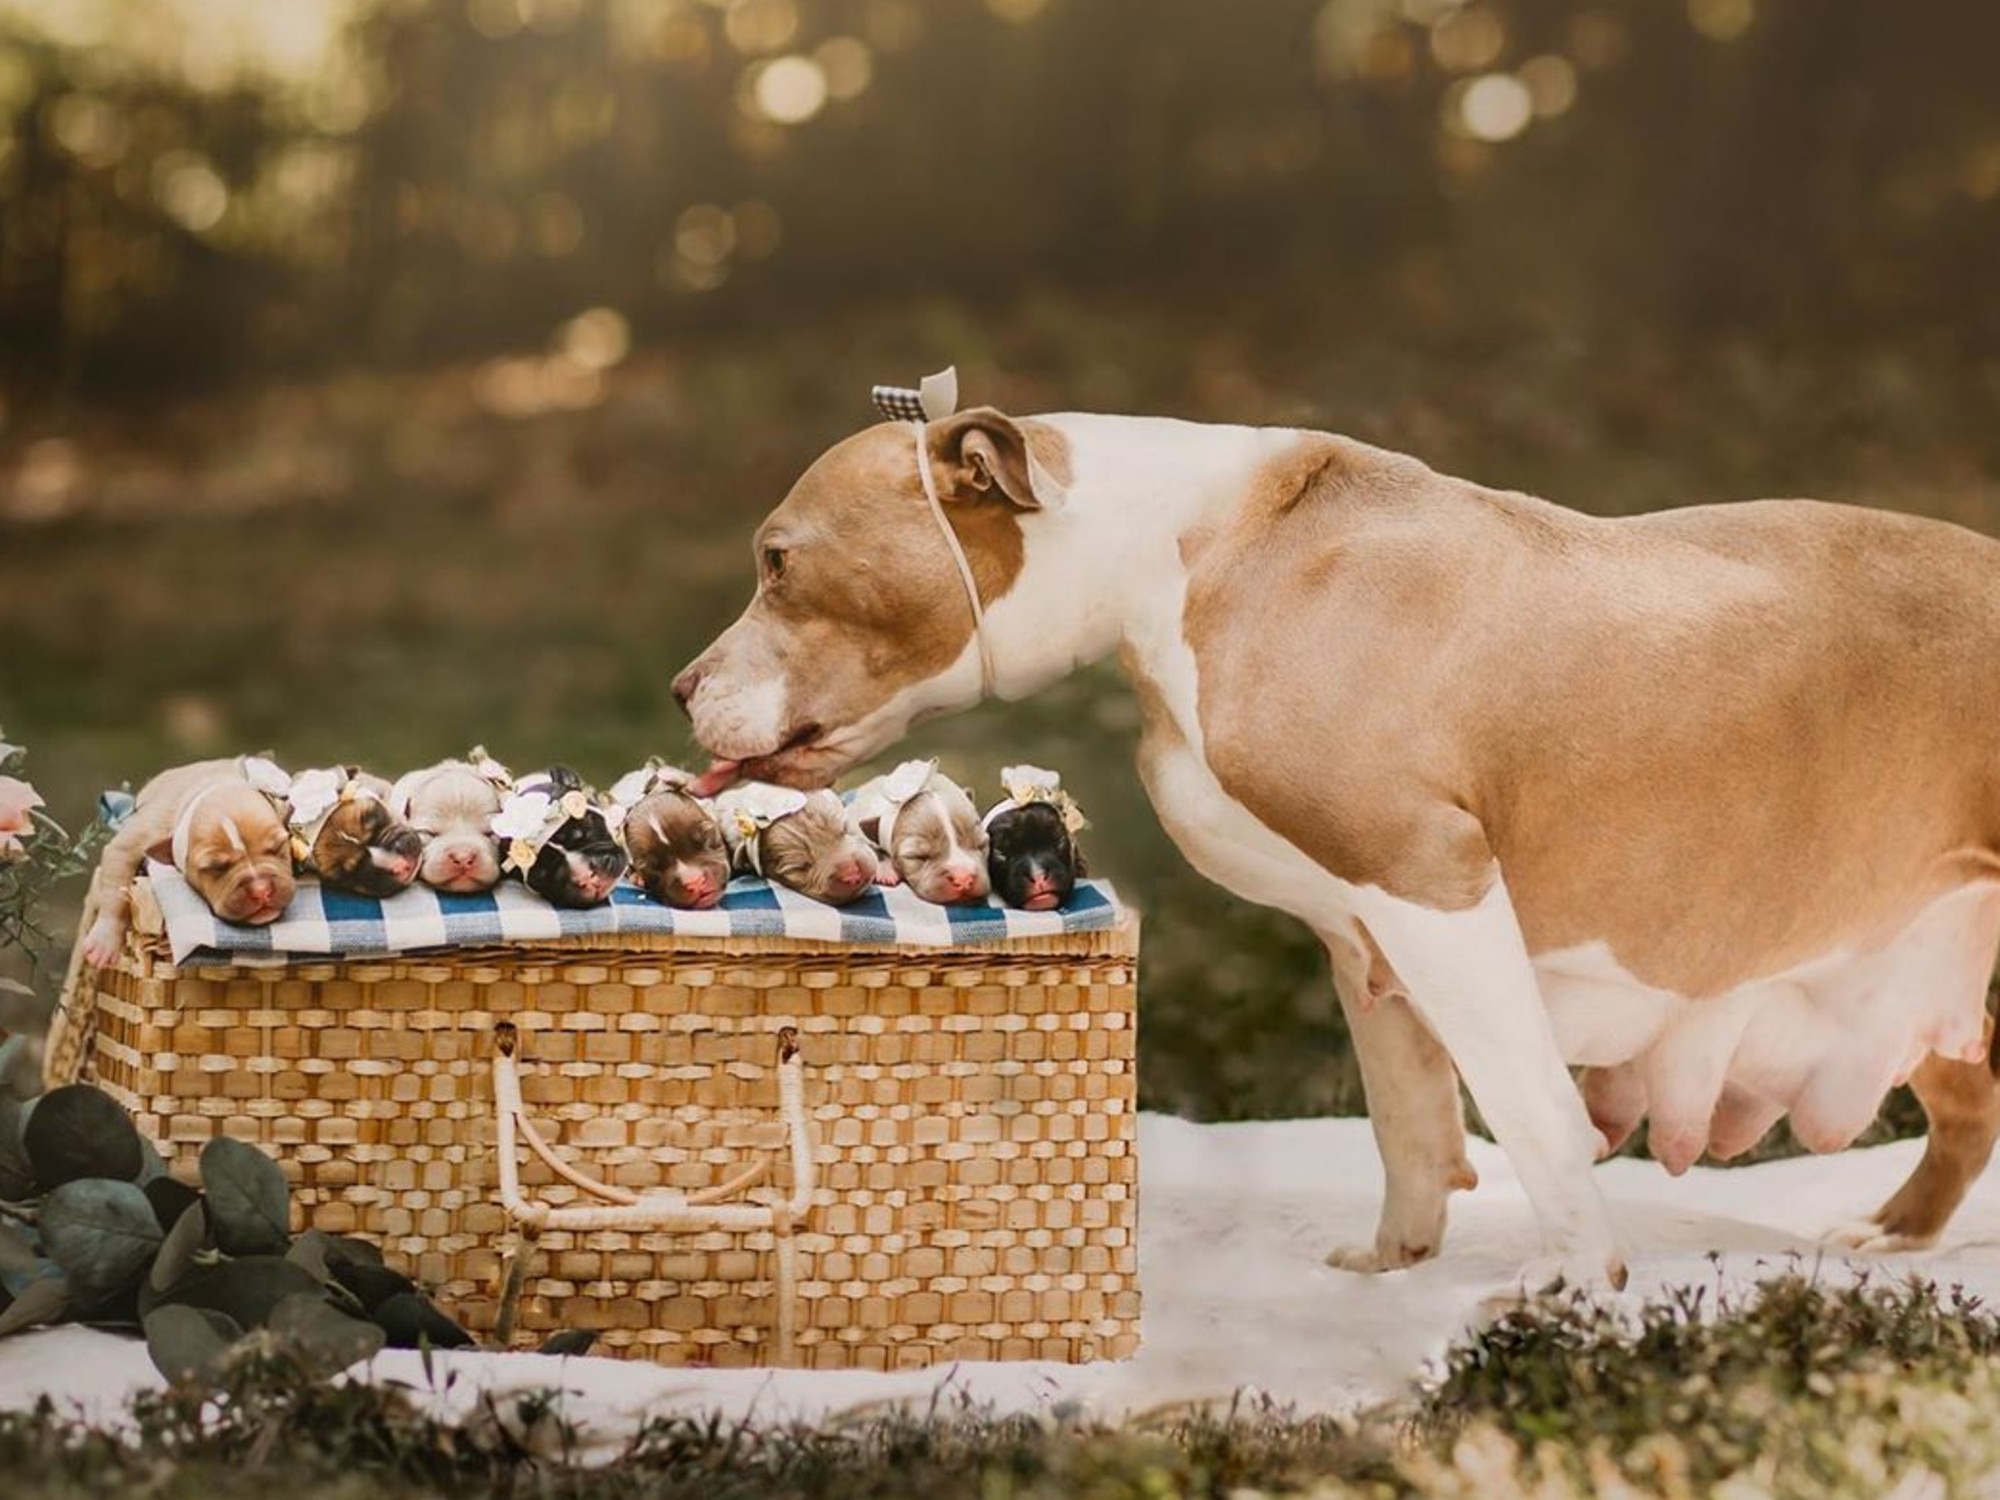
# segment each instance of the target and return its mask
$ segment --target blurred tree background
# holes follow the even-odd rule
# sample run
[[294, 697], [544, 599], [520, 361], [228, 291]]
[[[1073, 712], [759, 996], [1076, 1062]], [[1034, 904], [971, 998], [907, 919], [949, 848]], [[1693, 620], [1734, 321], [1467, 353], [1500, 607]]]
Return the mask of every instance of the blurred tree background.
[[[1999, 530], [2000, 10], [1980, 0], [563, 0], [0, 0], [0, 725], [28, 745], [57, 815], [79, 819], [96, 790], [195, 755], [267, 746], [300, 763], [361, 758], [391, 772], [483, 741], [520, 766], [559, 755], [603, 781], [650, 753], [692, 754], [666, 682], [748, 596], [748, 532], [817, 450], [871, 418], [865, 387], [957, 361], [970, 397], [1020, 410], [1108, 409], [1329, 427], [1598, 512], [1800, 491], [1908, 508]], [[1236, 904], [1189, 873], [1160, 835], [1130, 770], [1133, 706], [1113, 674], [1093, 669], [1039, 700], [925, 728], [951, 769], [986, 784], [1012, 758], [1062, 766], [1096, 819], [1095, 857], [1149, 913], [1142, 1085], [1151, 1104], [1206, 1116], [1354, 1109], [1359, 1097], [1320, 956], [1290, 922]]]

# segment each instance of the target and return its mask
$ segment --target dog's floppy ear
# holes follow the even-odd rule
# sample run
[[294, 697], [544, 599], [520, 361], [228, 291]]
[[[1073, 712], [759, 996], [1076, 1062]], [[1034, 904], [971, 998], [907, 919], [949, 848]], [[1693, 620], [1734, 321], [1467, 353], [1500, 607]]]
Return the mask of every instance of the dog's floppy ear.
[[1020, 509], [1049, 509], [1061, 504], [1062, 487], [1036, 458], [1022, 425], [992, 407], [979, 407], [928, 423], [927, 440], [941, 500], [967, 502], [989, 497], [1002, 498]]

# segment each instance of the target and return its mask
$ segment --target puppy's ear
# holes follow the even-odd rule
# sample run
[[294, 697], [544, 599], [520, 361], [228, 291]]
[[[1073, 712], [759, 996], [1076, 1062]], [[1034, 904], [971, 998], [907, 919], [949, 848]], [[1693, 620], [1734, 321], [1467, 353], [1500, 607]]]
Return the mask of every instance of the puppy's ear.
[[1063, 485], [1036, 453], [1025, 426], [991, 407], [980, 407], [927, 424], [927, 442], [941, 499], [963, 503], [996, 497], [1022, 509], [1052, 509], [1062, 503]]

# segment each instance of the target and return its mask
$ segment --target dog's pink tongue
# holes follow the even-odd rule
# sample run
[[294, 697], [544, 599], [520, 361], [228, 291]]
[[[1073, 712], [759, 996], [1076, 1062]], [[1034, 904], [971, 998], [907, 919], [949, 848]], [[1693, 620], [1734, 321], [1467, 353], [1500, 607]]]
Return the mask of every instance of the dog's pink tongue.
[[740, 778], [741, 770], [741, 761], [717, 759], [690, 783], [690, 789], [696, 796], [711, 797], [725, 790]]

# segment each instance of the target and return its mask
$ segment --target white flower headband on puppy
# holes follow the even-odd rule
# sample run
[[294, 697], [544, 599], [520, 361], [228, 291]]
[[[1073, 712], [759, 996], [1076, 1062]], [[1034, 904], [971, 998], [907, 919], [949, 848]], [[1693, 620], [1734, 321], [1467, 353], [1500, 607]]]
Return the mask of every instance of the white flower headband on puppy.
[[873, 842], [884, 851], [892, 851], [895, 825], [907, 804], [928, 788], [939, 767], [936, 759], [906, 761], [857, 795], [851, 811], [855, 821], [864, 823], [872, 818], [878, 824]]
[[551, 778], [533, 775], [523, 780], [491, 820], [491, 831], [504, 850], [503, 869], [514, 869], [526, 875], [555, 833], [568, 821], [585, 816], [594, 807], [588, 792], [578, 787], [554, 797]]
[[705, 807], [707, 802], [688, 789], [694, 779], [691, 773], [655, 758], [618, 779], [609, 790], [611, 834], [621, 847], [625, 846], [625, 822], [640, 803], [658, 793], [678, 793]]
[[733, 853], [740, 850], [753, 872], [762, 877], [761, 833], [778, 821], [803, 809], [809, 800], [806, 793], [796, 789], [767, 784], [755, 783], [730, 789], [717, 798], [715, 806], [724, 835]]
[[[291, 785], [291, 777], [271, 759], [261, 756], [245, 756], [238, 759], [237, 766], [244, 779], [271, 802], [282, 818], [287, 815], [287, 799]], [[182, 808], [172, 833], [170, 846], [172, 863], [178, 869], [185, 869], [195, 813], [204, 800], [228, 782], [218, 781], [194, 795]]]
[[374, 788], [356, 778], [347, 767], [310, 769], [292, 778], [287, 798], [288, 817], [294, 862], [302, 866], [309, 863], [312, 851], [326, 823], [337, 807], [346, 802], [381, 800]]
[[1080, 807], [1062, 787], [1060, 775], [1053, 771], [1029, 765], [1003, 767], [1001, 780], [1006, 799], [996, 805], [982, 818], [982, 828], [988, 828], [1002, 812], [1036, 803], [1047, 803], [1058, 811], [1067, 832], [1073, 835], [1089, 825]]

